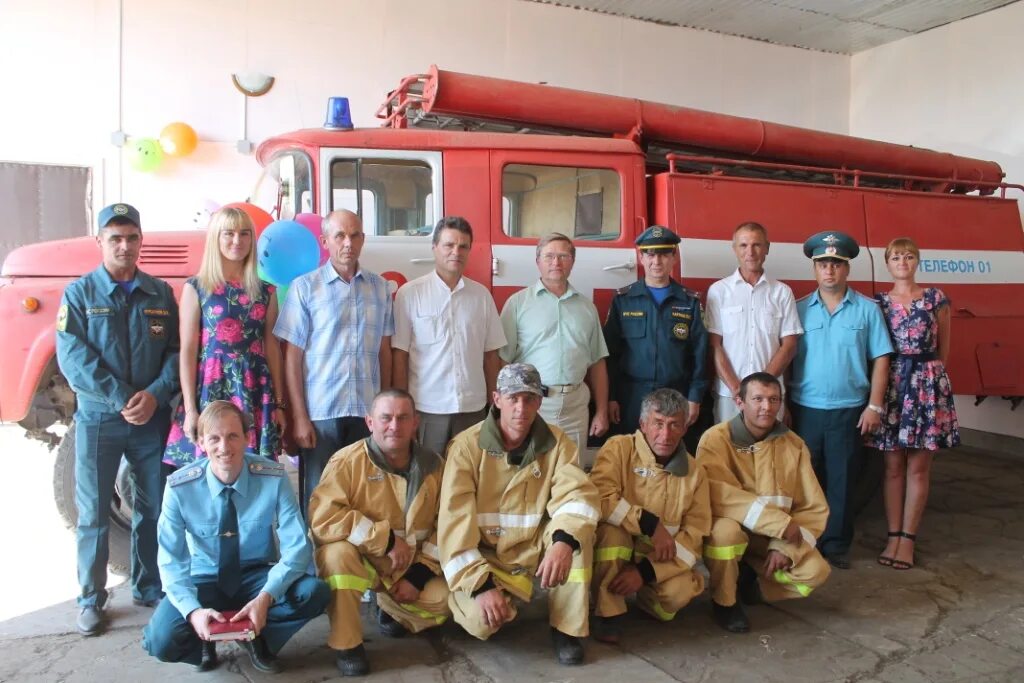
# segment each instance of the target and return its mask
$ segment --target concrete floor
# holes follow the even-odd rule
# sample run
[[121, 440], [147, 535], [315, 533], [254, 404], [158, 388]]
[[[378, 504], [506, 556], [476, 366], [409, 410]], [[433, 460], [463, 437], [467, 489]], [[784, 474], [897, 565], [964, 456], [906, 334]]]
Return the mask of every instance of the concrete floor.
[[[620, 648], [588, 641], [586, 666], [561, 668], [552, 658], [543, 600], [535, 600], [514, 624], [489, 642], [477, 642], [451, 623], [425, 637], [386, 640], [365, 624], [374, 681], [619, 681], [634, 683], [669, 681], [886, 681], [909, 683], [932, 681], [1024, 681], [1024, 527], [1019, 523], [1024, 511], [1024, 462], [964, 447], [935, 460], [933, 491], [919, 543], [918, 568], [902, 573], [876, 565], [874, 558], [883, 545], [885, 523], [878, 500], [861, 516], [851, 571], [834, 571], [829, 582], [808, 599], [748, 609], [754, 630], [742, 636], [723, 633], [711, 622], [708, 595], [700, 597], [667, 626], [632, 613]], [[168, 678], [213, 681], [265, 679], [234, 646], [222, 646], [222, 668], [209, 674], [194, 674], [189, 666], [160, 664], [140, 649], [140, 630], [151, 612], [131, 606], [125, 587], [114, 588], [111, 629], [101, 637], [84, 639], [73, 632], [76, 609], [70, 601], [0, 622], [0, 681], [153, 681]], [[277, 681], [323, 681], [337, 677], [331, 652], [324, 645], [328, 624], [323, 616], [303, 630], [281, 653], [288, 670]]]

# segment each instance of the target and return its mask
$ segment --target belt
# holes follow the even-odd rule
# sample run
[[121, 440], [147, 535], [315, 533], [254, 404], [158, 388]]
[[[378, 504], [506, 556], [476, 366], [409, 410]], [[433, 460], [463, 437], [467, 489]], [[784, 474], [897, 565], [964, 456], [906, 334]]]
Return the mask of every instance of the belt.
[[897, 354], [896, 359], [898, 364], [897, 371], [899, 375], [899, 391], [897, 398], [901, 405], [905, 397], [909, 394], [911, 377], [924, 363], [937, 360], [937, 354], [934, 352], [924, 352], [916, 354]]
[[575, 384], [551, 385], [542, 385], [542, 388], [545, 392], [545, 396], [550, 397], [558, 395], [563, 395], [571, 393], [581, 387], [583, 383], [579, 383]]

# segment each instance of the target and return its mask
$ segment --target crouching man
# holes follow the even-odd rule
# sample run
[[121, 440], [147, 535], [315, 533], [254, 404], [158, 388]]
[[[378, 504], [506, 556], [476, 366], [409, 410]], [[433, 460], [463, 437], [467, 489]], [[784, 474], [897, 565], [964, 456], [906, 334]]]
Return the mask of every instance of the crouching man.
[[199, 443], [209, 457], [168, 477], [158, 528], [158, 566], [166, 594], [143, 633], [143, 648], [162, 661], [191, 663], [200, 671], [209, 671], [218, 665], [214, 643], [209, 641], [211, 624], [226, 621], [222, 611], [239, 610], [233, 621], [250, 619], [257, 639], [240, 642], [258, 671], [277, 674], [282, 668], [275, 655], [289, 639], [309, 621], [323, 613], [330, 594], [325, 583], [304, 573], [313, 556], [293, 489], [282, 465], [262, 457], [246, 454], [248, 418], [230, 401], [214, 401], [205, 408], [198, 420]]
[[594, 529], [599, 517], [597, 491], [579, 466], [576, 444], [561, 429], [547, 424], [538, 414], [544, 392], [537, 369], [527, 364], [509, 364], [499, 372], [492, 408], [485, 420], [456, 436], [449, 444], [441, 494], [444, 502], [439, 515], [438, 534], [443, 570], [452, 591], [449, 602], [455, 621], [476, 638], [487, 639], [518, 614], [512, 598], [527, 602], [531, 599], [534, 575], [539, 577], [541, 587], [549, 590], [549, 623], [558, 661], [569, 666], [583, 662], [583, 649], [579, 639], [588, 635], [588, 590]]
[[830, 574], [830, 567], [814, 546], [825, 527], [829, 509], [811, 465], [809, 450], [802, 439], [776, 419], [782, 403], [781, 385], [774, 376], [759, 371], [742, 379], [737, 400], [741, 414], [706, 431], [698, 447], [697, 462], [709, 480], [713, 525], [703, 553], [711, 577], [714, 618], [728, 632], [748, 632], [750, 623], [736, 597], [746, 604], [809, 596]]
[[620, 618], [626, 613], [625, 596], [636, 593], [639, 607], [657, 619], [667, 621], [704, 589], [703, 577], [692, 570], [702, 549], [703, 539], [711, 530], [711, 514], [707, 479], [683, 444], [688, 422], [688, 400], [676, 390], [665, 388], [650, 393], [642, 400], [639, 413], [639, 429], [633, 434], [610, 438], [597, 455], [591, 478], [601, 498], [601, 522], [597, 529], [592, 587], [595, 598], [595, 639], [616, 644], [621, 636]]
[[311, 498], [309, 516], [312, 535], [316, 545], [316, 563], [319, 573], [333, 590], [329, 612], [331, 627], [328, 643], [336, 652], [336, 664], [343, 676], [363, 676], [370, 670], [363, 643], [359, 607], [362, 594], [369, 588], [377, 593], [379, 629], [386, 635], [397, 638], [408, 632], [416, 633], [444, 622], [449, 617], [447, 584], [440, 576], [436, 535], [436, 524], [443, 463], [439, 456], [413, 442], [419, 424], [413, 399], [405, 390], [389, 389], [374, 397], [366, 422], [371, 435], [337, 452], [330, 460]]

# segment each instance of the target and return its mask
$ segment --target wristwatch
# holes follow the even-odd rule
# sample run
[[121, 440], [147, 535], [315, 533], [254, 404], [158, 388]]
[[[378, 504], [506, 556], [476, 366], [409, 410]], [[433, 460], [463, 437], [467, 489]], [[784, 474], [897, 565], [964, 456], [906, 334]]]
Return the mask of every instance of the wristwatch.
[[881, 416], [884, 415], [884, 410], [882, 407], [869, 403], [867, 407], [869, 409]]

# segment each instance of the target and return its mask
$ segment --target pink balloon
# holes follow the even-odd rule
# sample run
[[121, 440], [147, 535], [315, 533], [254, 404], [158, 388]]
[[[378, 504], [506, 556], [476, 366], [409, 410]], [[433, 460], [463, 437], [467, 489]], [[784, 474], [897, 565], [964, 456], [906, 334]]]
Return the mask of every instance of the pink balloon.
[[317, 214], [309, 213], [299, 213], [292, 219], [305, 227], [317, 238], [320, 249], [320, 265], [322, 265], [328, 260], [329, 256], [320, 239], [322, 232], [322, 217]]

